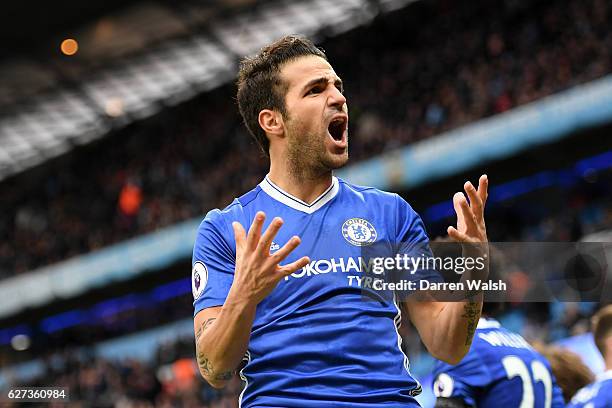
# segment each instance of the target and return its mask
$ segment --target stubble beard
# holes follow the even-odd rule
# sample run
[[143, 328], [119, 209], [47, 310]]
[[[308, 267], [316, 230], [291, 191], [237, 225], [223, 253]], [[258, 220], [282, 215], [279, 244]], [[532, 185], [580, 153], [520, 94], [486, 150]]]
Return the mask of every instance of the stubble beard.
[[311, 132], [304, 131], [297, 126], [288, 133], [288, 144], [287, 153], [288, 167], [291, 176], [297, 180], [315, 180], [325, 176], [334, 170], [345, 165], [348, 158], [346, 152], [342, 158], [336, 157], [327, 151], [323, 140], [321, 140], [321, 135]]

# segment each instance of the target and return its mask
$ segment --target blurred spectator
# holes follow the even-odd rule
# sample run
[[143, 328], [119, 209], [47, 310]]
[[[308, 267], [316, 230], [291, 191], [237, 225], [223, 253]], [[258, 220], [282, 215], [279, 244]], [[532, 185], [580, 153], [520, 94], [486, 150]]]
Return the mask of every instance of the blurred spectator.
[[128, 180], [121, 189], [118, 200], [119, 214], [119, 228], [131, 230], [134, 226], [142, 203], [142, 193], [140, 188], [136, 183], [131, 180]]
[[134, 183], [129, 180], [123, 187], [119, 195], [119, 208], [122, 214], [126, 216], [132, 217], [136, 215], [139, 211], [142, 200], [142, 195], [140, 187]]

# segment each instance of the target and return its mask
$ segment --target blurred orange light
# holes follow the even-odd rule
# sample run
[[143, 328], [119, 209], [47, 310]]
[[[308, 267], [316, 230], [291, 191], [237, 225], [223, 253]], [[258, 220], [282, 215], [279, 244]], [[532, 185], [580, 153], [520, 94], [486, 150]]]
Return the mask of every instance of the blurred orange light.
[[78, 50], [78, 44], [76, 40], [69, 38], [64, 40], [63, 40], [61, 44], [61, 50], [63, 54], [70, 56], [75, 54]]
[[107, 114], [112, 117], [118, 117], [124, 113], [124, 104], [122, 98], [114, 97], [107, 100], [105, 104], [105, 110]]

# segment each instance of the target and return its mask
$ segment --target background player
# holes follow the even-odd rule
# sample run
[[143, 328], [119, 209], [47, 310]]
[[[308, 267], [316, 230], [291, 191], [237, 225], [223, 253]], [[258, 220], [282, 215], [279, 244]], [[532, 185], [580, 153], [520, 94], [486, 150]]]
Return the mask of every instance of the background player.
[[[288, 36], [270, 45], [254, 58], [243, 61], [238, 84], [238, 104], [247, 127], [270, 159], [270, 172], [260, 184], [222, 211], [212, 210], [200, 226], [193, 257], [195, 324], [198, 363], [202, 374], [213, 386], [223, 387], [243, 360], [247, 363], [240, 373], [247, 384], [242, 396], [243, 406], [322, 407], [419, 406], [413, 397], [422, 389], [408, 372], [408, 361], [401, 351], [397, 329], [401, 316], [392, 296], [361, 287], [359, 261], [363, 247], [376, 243], [406, 243], [428, 251], [428, 240], [419, 216], [397, 195], [370, 188], [351, 185], [332, 176], [332, 171], [348, 161], [348, 114], [342, 83], [322, 53], [309, 40]], [[430, 353], [446, 361], [457, 364], [469, 348], [482, 304], [477, 295], [464, 302], [413, 302], [404, 306]], [[477, 190], [469, 181], [465, 186], [471, 205], [460, 192], [453, 199], [458, 218], [457, 228], [448, 227], [449, 235], [460, 242], [485, 242], [486, 236], [483, 213], [487, 194], [487, 177], [482, 176]], [[277, 216], [267, 221], [263, 212]]]
[[[435, 408], [492, 407], [537, 407], [547, 408], [565, 406], [561, 390], [557, 384], [549, 363], [543, 356], [531, 347], [523, 337], [504, 328], [492, 317], [502, 312], [504, 303], [486, 301], [483, 305], [483, 317], [479, 320], [472, 346], [465, 358], [457, 365], [452, 365], [442, 362], [437, 362], [434, 371], [434, 393], [437, 398]], [[502, 279], [507, 266], [502, 252], [490, 247], [490, 279]], [[442, 240], [437, 240], [433, 248], [436, 255], [442, 257], [450, 255], [457, 256], [456, 246], [446, 243]]]
[[598, 375], [595, 382], [580, 390], [574, 397], [568, 407], [571, 408], [603, 408], [612, 406], [612, 305], [608, 305], [602, 309], [593, 316], [593, 334], [596, 345], [604, 359], [606, 371]]
[[[465, 358], [458, 364], [453, 366], [442, 362], [437, 363], [434, 373], [435, 378], [434, 391], [437, 398], [436, 408], [483, 407], [564, 407], [563, 397], [547, 360], [530, 346], [520, 335], [509, 331], [502, 327], [498, 321], [492, 318], [483, 317], [479, 321], [472, 346]], [[486, 304], [482, 314], [487, 313]]]

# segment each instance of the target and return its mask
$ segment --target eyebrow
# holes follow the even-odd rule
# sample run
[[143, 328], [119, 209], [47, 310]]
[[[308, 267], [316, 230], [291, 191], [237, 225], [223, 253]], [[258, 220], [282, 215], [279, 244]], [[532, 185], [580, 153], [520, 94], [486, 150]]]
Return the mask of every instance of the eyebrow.
[[[303, 86], [302, 93], [306, 91], [308, 89], [316, 85], [325, 84], [329, 83], [328, 82], [328, 78], [326, 77], [321, 77], [310, 80], [304, 87]], [[341, 79], [337, 77], [335, 81], [334, 80], [334, 84], [338, 89], [343, 90], [343, 83]]]

